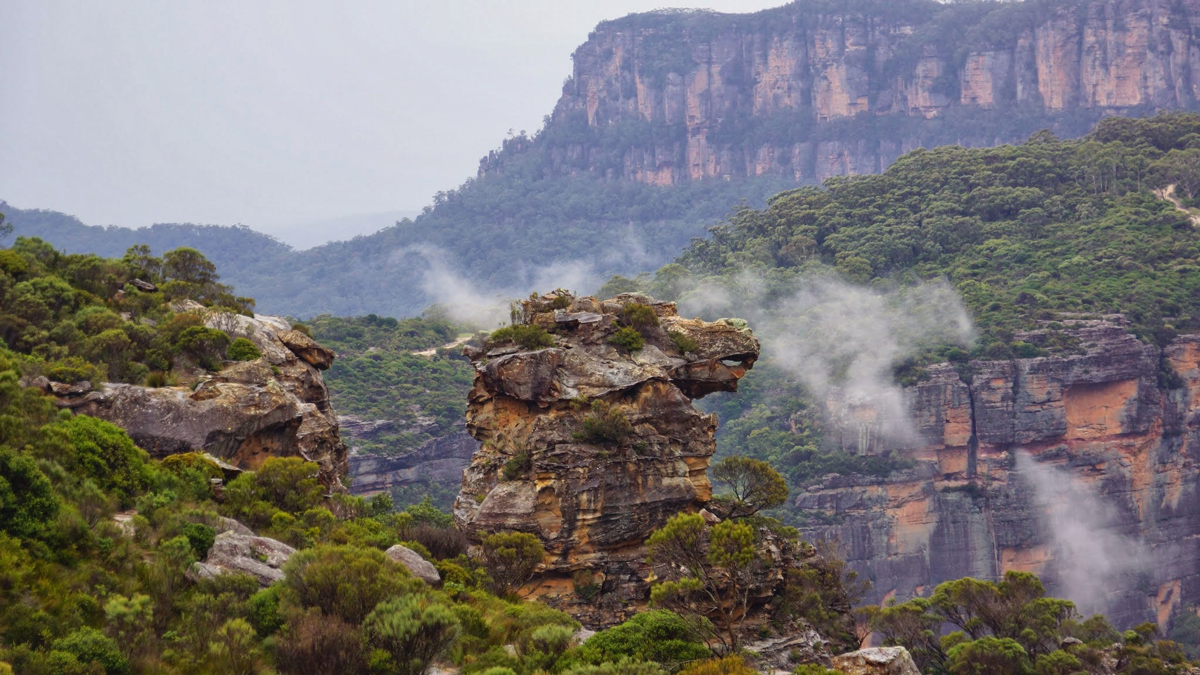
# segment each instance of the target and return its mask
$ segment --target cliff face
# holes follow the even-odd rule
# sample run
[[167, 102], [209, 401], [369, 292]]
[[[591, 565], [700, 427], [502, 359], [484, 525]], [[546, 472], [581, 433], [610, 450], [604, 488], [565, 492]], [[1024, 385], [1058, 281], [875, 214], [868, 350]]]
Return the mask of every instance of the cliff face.
[[[467, 410], [467, 429], [482, 445], [464, 473], [454, 513], [459, 528], [473, 538], [497, 531], [525, 531], [540, 537], [548, 553], [543, 569], [570, 588], [569, 573], [585, 569], [596, 573], [604, 591], [640, 601], [646, 588], [644, 540], [674, 514], [701, 510], [713, 493], [706, 472], [715, 447], [716, 419], [693, 408], [692, 399], [714, 391], [731, 391], [758, 356], [759, 343], [743, 323], [728, 319], [710, 323], [678, 317], [673, 303], [650, 303], [656, 321], [640, 323], [646, 346], [630, 353], [609, 342], [632, 306], [644, 308], [642, 296], [623, 295], [609, 301], [554, 295], [523, 302], [524, 323], [547, 328], [554, 336], [554, 346], [529, 350], [510, 342], [467, 351], [478, 372]], [[689, 352], [682, 353], [667, 331], [675, 331], [696, 341]]]
[[[915, 461], [913, 468], [882, 478], [828, 476], [795, 499], [795, 507], [813, 516], [805, 538], [838, 540], [851, 564], [874, 583], [868, 602], [926, 594], [939, 582], [962, 577], [997, 578], [1010, 569], [1043, 574], [1051, 589], [1068, 595], [1080, 570], [1092, 572], [1094, 610], [1106, 611], [1122, 626], [1150, 620], [1165, 624], [1176, 608], [1200, 601], [1200, 469], [1195, 462], [1200, 443], [1200, 336], [1182, 336], [1161, 350], [1138, 341], [1124, 329], [1120, 316], [1106, 321], [1075, 321], [1067, 328], [1079, 338], [1083, 355], [969, 363], [969, 385], [949, 364], [932, 367], [927, 381], [906, 390], [920, 441], [893, 445], [877, 439], [889, 421], [875, 420], [869, 406], [851, 410], [832, 405], [835, 419], [842, 419], [842, 445], [851, 452], [897, 452]], [[1073, 540], [1072, 528], [1088, 542]]]
[[[558, 171], [598, 170], [610, 176], [664, 186], [699, 179], [778, 175], [809, 183], [839, 175], [878, 172], [907, 151], [931, 143], [991, 145], [1022, 140], [1035, 130], [1050, 127], [1062, 133], [1080, 133], [1100, 115], [1196, 106], [1200, 84], [1200, 0], [1167, 3], [1160, 0], [1059, 1], [953, 6], [921, 1], [889, 3], [865, 12], [853, 2], [798, 2], [756, 14], [662, 13], [635, 15], [601, 24], [574, 54], [574, 68], [541, 141], [553, 146], [549, 153]], [[480, 174], [504, 170], [505, 151], [483, 160]], [[519, 139], [505, 150], [522, 153], [529, 144]]]
[[204, 451], [241, 469], [254, 470], [272, 456], [300, 456], [319, 465], [321, 482], [333, 489], [341, 489], [341, 477], [347, 473], [346, 448], [339, 436], [337, 419], [331, 407], [328, 392], [320, 373], [330, 365], [335, 355], [279, 318], [261, 315], [252, 318], [225, 312], [212, 312], [206, 317], [207, 326], [225, 331], [232, 338], [244, 337], [253, 341], [263, 355], [258, 360], [229, 363], [219, 372], [203, 375], [195, 387], [153, 387], [108, 383], [94, 392], [89, 385], [71, 387], [43, 380], [37, 383], [57, 396], [59, 406], [106, 420], [124, 428], [137, 445], [156, 457], [191, 451]]

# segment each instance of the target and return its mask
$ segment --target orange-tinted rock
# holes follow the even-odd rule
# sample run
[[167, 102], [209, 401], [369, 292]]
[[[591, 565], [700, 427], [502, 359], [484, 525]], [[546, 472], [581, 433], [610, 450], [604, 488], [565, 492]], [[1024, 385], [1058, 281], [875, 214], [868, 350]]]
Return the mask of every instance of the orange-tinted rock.
[[[963, 370], [972, 374], [969, 386], [948, 365], [930, 367], [927, 381], [905, 390], [919, 438], [909, 442], [878, 440], [862, 445], [851, 440], [871, 437], [857, 429], [842, 432], [843, 448], [853, 452], [896, 452], [914, 460], [914, 467], [883, 478], [828, 475], [795, 499], [798, 509], [825, 513], [837, 524], [807, 528], [806, 539], [838, 539], [853, 567], [874, 583], [869, 602], [889, 596], [904, 600], [943, 581], [962, 577], [997, 578], [1010, 569], [1043, 574], [1052, 591], [1056, 588], [1054, 544], [1040, 519], [1030, 484], [1014, 469], [1013, 452], [1029, 452], [1037, 461], [1067, 469], [1116, 508], [1118, 516], [1108, 527], [1146, 549], [1145, 575], [1110, 589], [1110, 613], [1122, 625], [1164, 620], [1174, 609], [1200, 601], [1200, 467], [1195, 462], [1200, 443], [1200, 336], [1182, 336], [1161, 350], [1130, 335], [1121, 316], [1106, 320], [1066, 322], [1084, 349], [1083, 354], [1003, 361], [976, 361]], [[1178, 379], [1167, 383], [1159, 362], [1168, 363]], [[1038, 341], [1037, 332], [1021, 338]]]

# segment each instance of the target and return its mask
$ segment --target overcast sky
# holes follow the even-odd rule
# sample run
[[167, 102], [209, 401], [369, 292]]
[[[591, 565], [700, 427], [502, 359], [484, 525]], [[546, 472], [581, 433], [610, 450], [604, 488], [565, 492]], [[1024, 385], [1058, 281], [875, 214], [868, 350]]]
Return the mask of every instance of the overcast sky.
[[498, 145], [509, 130], [534, 132], [552, 108], [571, 69], [570, 54], [599, 21], [662, 7], [701, 6], [728, 12], [754, 11], [781, 4], [784, 0], [699, 0], [695, 3], [666, 0], [394, 0], [390, 2], [135, 1], [0, 0], [0, 198], [22, 208], [46, 208], [74, 214], [89, 224], [147, 225], [158, 222], [241, 223], [285, 238], [298, 224], [359, 214], [421, 209], [436, 191], [454, 188], [475, 172], [479, 158]]

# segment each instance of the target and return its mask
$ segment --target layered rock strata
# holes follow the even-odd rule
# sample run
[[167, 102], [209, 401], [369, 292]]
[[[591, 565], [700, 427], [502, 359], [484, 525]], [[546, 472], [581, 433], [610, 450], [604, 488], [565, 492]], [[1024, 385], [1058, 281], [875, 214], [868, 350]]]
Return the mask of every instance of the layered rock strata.
[[352, 449], [348, 457], [349, 474], [353, 479], [350, 490], [353, 495], [369, 496], [389, 491], [394, 488], [421, 485], [451, 487], [461, 483], [462, 473], [479, 447], [479, 443], [462, 428], [458, 429], [447, 435], [431, 439], [410, 452], [395, 456], [371, 454], [353, 451], [355, 441], [369, 436], [375, 424], [394, 425], [389, 420], [372, 423], [358, 423], [352, 431], [343, 422], [341, 429]]
[[253, 470], [269, 457], [298, 456], [318, 464], [322, 483], [338, 491], [347, 469], [346, 448], [338, 434], [338, 424], [320, 371], [329, 367], [335, 355], [279, 318], [261, 315], [252, 318], [225, 312], [211, 312], [206, 315], [207, 326], [224, 330], [232, 338], [245, 337], [253, 342], [263, 355], [254, 361], [228, 363], [218, 372], [203, 374], [193, 387], [148, 387], [108, 382], [94, 392], [86, 383], [72, 387], [46, 381], [35, 383], [56, 396], [59, 406], [111, 422], [125, 429], [137, 445], [157, 457], [200, 450], [239, 468]]
[[[1007, 569], [1042, 574], [1051, 591], [1068, 595], [1070, 567], [1107, 570], [1093, 561], [1069, 561], [1070, 547], [1081, 543], [1064, 541], [1063, 524], [1049, 519], [1047, 501], [1077, 494], [1096, 496], [1067, 506], [1058, 517], [1085, 529], [1084, 538], [1112, 543], [1092, 555], [1113, 560], [1111, 576], [1092, 580], [1102, 587], [1091, 608], [1105, 610], [1123, 627], [1150, 620], [1166, 626], [1173, 612], [1200, 599], [1200, 335], [1180, 336], [1162, 349], [1141, 342], [1128, 332], [1122, 316], [1064, 322], [1078, 341], [1080, 354], [931, 367], [925, 381], [906, 390], [917, 440], [897, 441], [887, 432], [901, 421], [877, 419], [869, 406], [835, 402], [830, 408], [842, 431], [837, 440], [848, 453], [891, 453], [913, 461], [911, 468], [883, 477], [828, 475], [796, 496], [794, 506], [810, 520], [804, 537], [838, 541], [850, 565], [874, 583], [868, 602], [926, 594], [939, 582], [964, 577], [999, 579]], [[1056, 488], [1039, 487], [1033, 476], [1050, 468]], [[1047, 336], [1041, 331], [1017, 337], [1035, 343]], [[1112, 514], [1093, 513], [1111, 507]]]
[[552, 115], [545, 140], [514, 139], [481, 163], [480, 174], [504, 171], [506, 159], [542, 142], [553, 144], [549, 159], [560, 173], [589, 171], [659, 186], [701, 179], [777, 175], [803, 182], [820, 182], [831, 176], [878, 172], [913, 148], [948, 143], [981, 146], [1020, 141], [1039, 129], [1052, 128], [1061, 134], [1083, 133], [1100, 115], [1169, 109], [1196, 109], [1200, 91], [1200, 0], [1098, 0], [995, 4], [992, 8], [950, 7], [931, 1], [875, 4], [798, 2], [752, 14], [669, 12], [640, 14], [602, 23], [573, 54], [573, 72]]
[[[659, 303], [634, 294], [603, 301], [560, 294], [522, 302], [522, 324], [544, 328], [553, 336], [553, 345], [529, 350], [509, 341], [466, 351], [478, 373], [468, 401], [467, 429], [482, 445], [463, 474], [462, 489], [454, 508], [457, 526], [472, 538], [499, 531], [524, 531], [538, 536], [548, 550], [544, 568], [552, 576], [585, 569], [597, 573], [600, 585], [613, 590], [624, 580], [642, 587], [645, 537], [678, 512], [697, 512], [710, 500], [712, 491], [706, 472], [714, 449], [715, 416], [703, 414], [692, 406], [692, 399], [717, 391], [736, 391], [737, 383], [758, 357], [759, 343], [744, 322], [729, 319], [710, 322], [680, 318], [673, 303]], [[654, 316], [639, 319], [645, 346], [630, 353], [609, 340], [629, 319], [630, 310], [648, 307]], [[671, 333], [690, 339], [679, 341], [690, 350], [682, 353]]]

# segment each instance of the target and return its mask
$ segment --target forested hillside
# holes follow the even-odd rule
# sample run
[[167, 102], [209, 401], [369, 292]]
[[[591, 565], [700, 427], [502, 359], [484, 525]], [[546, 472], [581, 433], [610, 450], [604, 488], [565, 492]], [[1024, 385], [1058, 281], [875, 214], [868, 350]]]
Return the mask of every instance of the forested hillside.
[[[1123, 313], [1141, 339], [1162, 346], [1180, 332], [1200, 332], [1200, 239], [1194, 217], [1152, 191], [1171, 184], [1188, 209], [1200, 193], [1200, 115], [1172, 114], [1145, 119], [1108, 118], [1083, 140], [1063, 141], [1042, 133], [1023, 145], [984, 149], [944, 147], [910, 153], [879, 176], [833, 179], [822, 187], [801, 188], [775, 196], [766, 210], [745, 210], [691, 245], [675, 262], [639, 279], [616, 278], [607, 282], [605, 291], [640, 290], [690, 306], [721, 288], [730, 308], [754, 306], [768, 316], [807, 282], [831, 275], [884, 292], [941, 277], [957, 291], [973, 319], [977, 337], [966, 349], [947, 342], [925, 344], [922, 351], [893, 365], [898, 381], [911, 385], [923, 377], [923, 364], [947, 360], [964, 364], [970, 358], [1004, 359], [1073, 352], [1081, 347], [1065, 333], [1062, 319]], [[831, 448], [821, 429], [824, 403], [807, 398], [794, 374], [771, 366], [768, 359], [745, 378], [743, 393], [714, 404], [723, 422], [718, 440], [721, 453], [744, 453], [771, 460], [799, 487], [827, 472], [886, 474], [899, 466], [879, 456], [848, 455]], [[1019, 339], [1016, 333], [1037, 328], [1043, 331], [1038, 345]]]

